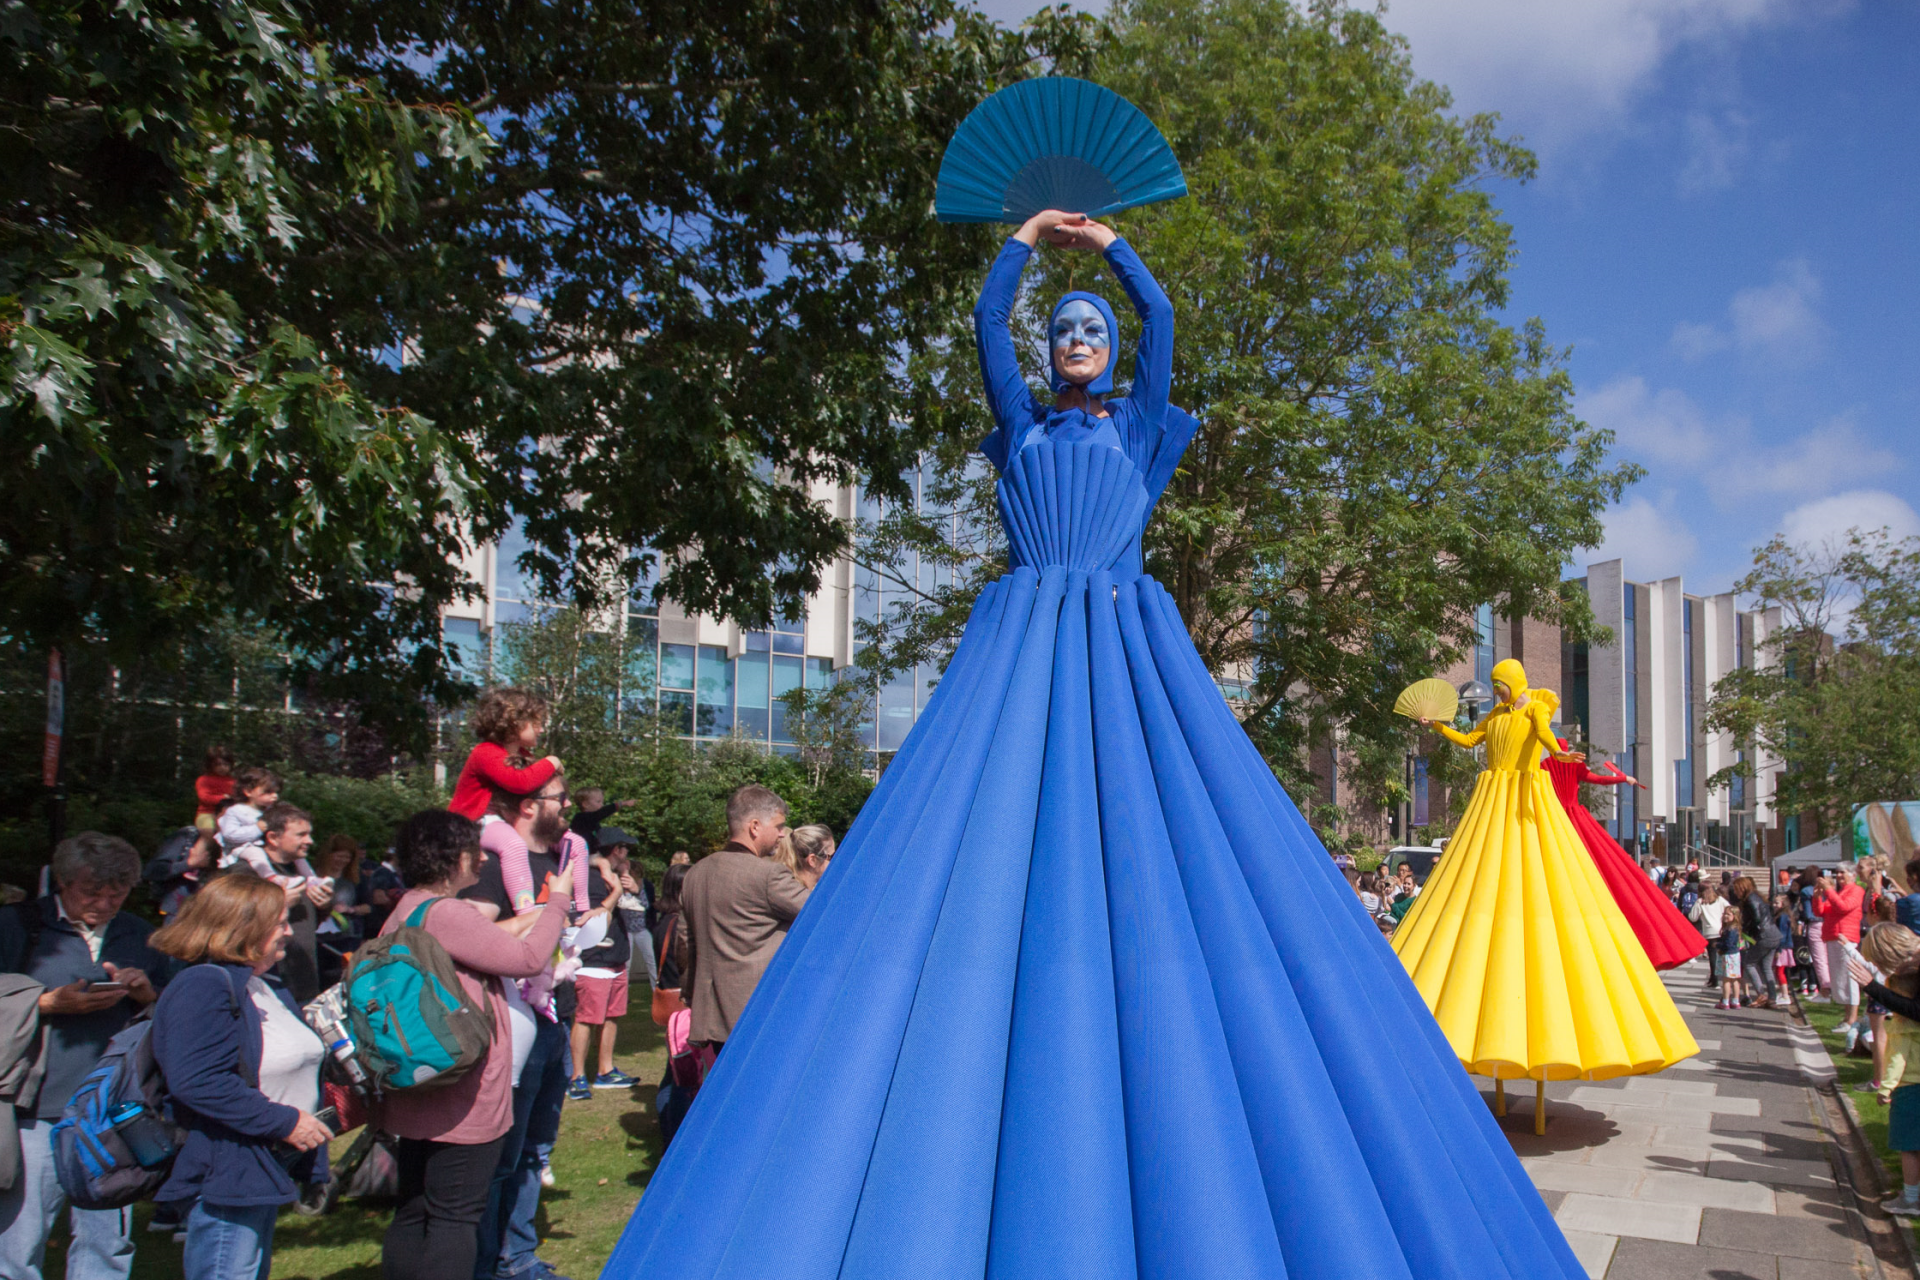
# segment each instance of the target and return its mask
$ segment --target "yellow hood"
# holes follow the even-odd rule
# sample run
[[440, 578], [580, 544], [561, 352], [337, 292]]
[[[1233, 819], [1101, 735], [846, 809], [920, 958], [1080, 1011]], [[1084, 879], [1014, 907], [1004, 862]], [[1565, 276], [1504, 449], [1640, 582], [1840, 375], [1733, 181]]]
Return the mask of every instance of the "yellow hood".
[[1506, 659], [1496, 664], [1491, 670], [1491, 680], [1507, 686], [1512, 696], [1516, 700], [1529, 689], [1525, 671], [1521, 663], [1515, 659]]

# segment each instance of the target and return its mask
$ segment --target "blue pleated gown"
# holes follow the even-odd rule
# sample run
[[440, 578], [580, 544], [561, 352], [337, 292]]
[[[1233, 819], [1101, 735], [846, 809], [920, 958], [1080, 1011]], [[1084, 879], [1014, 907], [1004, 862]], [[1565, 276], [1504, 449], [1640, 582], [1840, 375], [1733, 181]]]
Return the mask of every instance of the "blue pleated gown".
[[984, 371], [1000, 427], [982, 448], [998, 468], [1013, 569], [983, 593], [937, 694], [878, 785], [746, 1010], [607, 1264], [602, 1277], [689, 1280], [1241, 1280], [1290, 1277], [1576, 1280], [1583, 1272], [1401, 966], [1232, 715], [1199, 658], [1167, 592], [1140, 572], [1139, 535], [1194, 426], [1166, 402], [1171, 306], [1123, 241], [1106, 256], [1145, 324], [1132, 390], [1105, 418], [1048, 411], [1021, 383], [1005, 321], [1028, 250], [1011, 241], [990, 275], [978, 314]]

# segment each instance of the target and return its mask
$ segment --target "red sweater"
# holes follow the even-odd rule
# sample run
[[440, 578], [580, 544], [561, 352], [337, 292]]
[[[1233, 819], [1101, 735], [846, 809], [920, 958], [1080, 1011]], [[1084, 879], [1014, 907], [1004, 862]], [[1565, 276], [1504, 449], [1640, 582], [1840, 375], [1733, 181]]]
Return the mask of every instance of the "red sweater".
[[471, 752], [458, 778], [448, 808], [475, 821], [485, 814], [495, 788], [521, 795], [531, 794], [545, 785], [554, 776], [554, 767], [544, 758], [522, 768], [512, 763], [504, 747], [497, 743], [481, 742]]
[[1842, 881], [1837, 889], [1823, 892], [1814, 904], [1813, 910], [1824, 922], [1823, 936], [1828, 940], [1842, 939], [1858, 944], [1865, 891], [1856, 884]]
[[214, 815], [221, 801], [235, 794], [235, 779], [227, 775], [203, 774], [195, 779], [196, 804], [196, 815]]

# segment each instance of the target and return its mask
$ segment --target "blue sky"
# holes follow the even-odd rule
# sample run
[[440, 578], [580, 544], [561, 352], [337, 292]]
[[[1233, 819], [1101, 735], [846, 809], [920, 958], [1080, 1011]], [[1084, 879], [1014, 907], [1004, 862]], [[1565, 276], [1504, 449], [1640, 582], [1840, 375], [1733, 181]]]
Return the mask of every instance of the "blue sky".
[[[1607, 516], [1607, 541], [1569, 569], [1618, 554], [1636, 581], [1684, 573], [1690, 592], [1722, 592], [1750, 565], [1752, 549], [1777, 531], [1814, 544], [1862, 524], [1920, 536], [1920, 65], [1920, 5], [1829, 0], [1397, 0], [1385, 18], [1410, 39], [1416, 69], [1451, 88], [1461, 111], [1494, 111], [1541, 156], [1537, 179], [1495, 193], [1519, 240], [1511, 318], [1540, 315], [1556, 343], [1570, 347], [1581, 416], [1618, 433], [1617, 451], [1649, 472]], [[988, 14], [1014, 22], [1037, 7], [1021, 0], [985, 0]]]

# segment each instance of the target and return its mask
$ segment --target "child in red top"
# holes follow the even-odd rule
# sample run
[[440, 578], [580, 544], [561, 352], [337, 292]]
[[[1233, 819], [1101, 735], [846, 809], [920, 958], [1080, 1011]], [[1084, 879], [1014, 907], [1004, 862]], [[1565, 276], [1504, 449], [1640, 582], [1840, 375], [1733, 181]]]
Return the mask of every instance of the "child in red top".
[[[496, 789], [518, 795], [534, 794], [554, 778], [562, 763], [554, 755], [522, 767], [509, 755], [509, 746], [523, 756], [529, 755], [543, 728], [549, 710], [543, 698], [518, 688], [502, 687], [483, 694], [470, 722], [478, 741], [460, 774], [449, 809], [480, 821], [484, 817]], [[537, 899], [527, 848], [511, 828], [494, 820], [483, 823], [483, 830], [502, 842], [494, 852], [499, 861], [504, 886], [517, 911], [532, 907]], [[577, 910], [588, 910], [586, 854], [583, 841], [577, 857], [575, 892]], [[483, 838], [483, 847], [493, 848]]]
[[477, 821], [485, 814], [495, 788], [519, 795], [532, 794], [546, 784], [560, 767], [558, 758], [550, 755], [530, 764], [519, 764], [514, 757], [529, 758], [547, 719], [548, 708], [544, 698], [517, 688], [503, 687], [486, 691], [479, 700], [469, 722], [477, 740], [458, 777], [448, 809]]
[[234, 795], [235, 781], [233, 775], [235, 762], [232, 752], [225, 746], [215, 745], [207, 748], [205, 755], [204, 773], [195, 779], [196, 809], [193, 825], [202, 832], [214, 832], [220, 803]]

